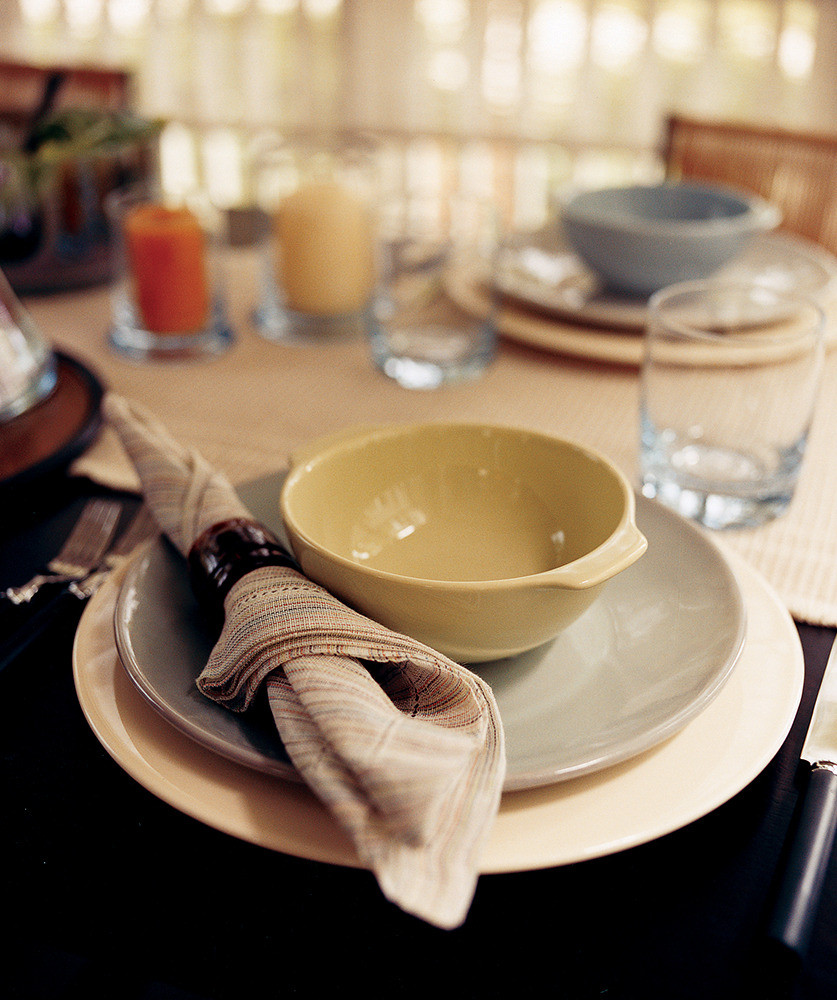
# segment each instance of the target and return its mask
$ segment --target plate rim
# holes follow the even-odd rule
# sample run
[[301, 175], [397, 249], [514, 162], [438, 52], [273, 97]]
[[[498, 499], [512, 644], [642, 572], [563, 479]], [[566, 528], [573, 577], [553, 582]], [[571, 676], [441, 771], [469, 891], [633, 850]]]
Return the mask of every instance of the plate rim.
[[[662, 505], [639, 494], [636, 499], [640, 518], [644, 512], [668, 523], [712, 556], [724, 577], [725, 595], [733, 601], [736, 625], [725, 660], [707, 675], [706, 686], [688, 703], [680, 704], [675, 712], [630, 739], [623, 738], [620, 746], [563, 766], [541, 762], [536, 765], [521, 766], [516, 770], [508, 766], [503, 791], [525, 790], [562, 782], [621, 763], [650, 749], [671, 737], [711, 703], [728, 680], [741, 655], [747, 631], [746, 610], [735, 573], [718, 545], [696, 526]], [[169, 704], [149, 679], [135, 651], [130, 625], [138, 600], [137, 583], [156, 552], [167, 542], [153, 542], [129, 564], [116, 601], [113, 626], [117, 651], [126, 673], [145, 699], [173, 726], [205, 747], [237, 763], [298, 783], [302, 781], [290, 762], [261, 752], [258, 748], [230, 741], [225, 735], [209, 732]], [[241, 488], [244, 495], [280, 483], [284, 470], [260, 478]], [[481, 664], [471, 668], [479, 674]], [[506, 727], [506, 745], [510, 741]]]
[[[68, 371], [77, 377], [82, 385], [85, 396], [85, 408], [70, 433], [62, 437], [49, 454], [24, 466], [0, 480], [0, 490], [10, 492], [25, 488], [56, 471], [64, 469], [93, 443], [102, 427], [101, 403], [105, 393], [104, 383], [91, 369], [76, 358], [62, 351], [56, 350], [57, 382], [49, 395], [30, 411], [25, 411], [13, 420], [25, 419], [32, 411], [39, 410], [42, 419], [45, 412], [49, 417], [53, 399]], [[4, 431], [0, 425], [0, 437]]]

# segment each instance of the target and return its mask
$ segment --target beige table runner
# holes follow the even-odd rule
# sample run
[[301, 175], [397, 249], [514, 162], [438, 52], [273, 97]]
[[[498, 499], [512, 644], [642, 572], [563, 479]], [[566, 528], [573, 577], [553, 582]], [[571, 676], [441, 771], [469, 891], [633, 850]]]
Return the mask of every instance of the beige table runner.
[[[350, 425], [422, 420], [476, 420], [525, 426], [573, 438], [603, 451], [637, 482], [638, 422], [637, 370], [568, 357], [503, 341], [495, 364], [483, 379], [473, 384], [425, 392], [404, 391], [372, 367], [364, 340], [296, 346], [272, 344], [259, 336], [250, 318], [256, 299], [256, 260], [249, 251], [237, 251], [230, 261], [230, 304], [237, 341], [227, 355], [202, 361], [138, 363], [121, 358], [109, 349], [106, 339], [110, 313], [108, 290], [101, 289], [27, 300], [28, 309], [49, 340], [94, 369], [109, 387], [154, 411], [179, 441], [197, 447], [209, 461], [237, 483], [283, 467], [290, 451], [318, 436]], [[796, 619], [816, 624], [837, 626], [837, 451], [832, 442], [837, 420], [837, 352], [831, 352], [808, 455], [798, 493], [786, 517], [760, 529], [712, 534], [713, 539], [739, 553], [769, 580]], [[77, 472], [115, 486], [136, 486], [134, 475], [116, 442], [106, 434], [75, 466]]]

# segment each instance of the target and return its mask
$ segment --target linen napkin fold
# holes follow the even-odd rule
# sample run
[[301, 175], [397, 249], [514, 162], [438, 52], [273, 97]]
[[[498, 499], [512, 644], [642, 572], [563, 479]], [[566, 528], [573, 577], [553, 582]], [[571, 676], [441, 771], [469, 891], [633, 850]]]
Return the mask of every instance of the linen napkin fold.
[[[406, 911], [442, 928], [456, 927], [465, 919], [476, 887], [479, 857], [498, 810], [505, 770], [504, 737], [492, 690], [477, 675], [411, 638], [393, 632], [354, 611], [292, 567], [264, 564], [238, 579], [225, 596], [223, 630], [196, 684], [205, 695], [238, 712], [246, 709], [262, 684], [287, 753], [303, 779], [351, 837], [361, 861], [373, 871], [385, 896]], [[137, 471], [147, 503], [163, 531], [186, 558], [203, 532], [232, 519], [252, 519], [229, 482], [197, 453], [178, 444], [149, 413], [111, 393], [102, 403], [106, 421], [114, 428]]]

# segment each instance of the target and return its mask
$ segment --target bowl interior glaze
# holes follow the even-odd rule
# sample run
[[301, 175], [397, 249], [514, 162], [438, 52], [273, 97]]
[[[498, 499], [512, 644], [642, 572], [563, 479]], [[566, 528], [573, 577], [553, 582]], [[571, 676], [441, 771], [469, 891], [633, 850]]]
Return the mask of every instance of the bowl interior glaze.
[[605, 542], [626, 512], [623, 487], [608, 465], [568, 442], [510, 428], [462, 425], [429, 425], [397, 431], [385, 430], [322, 452], [292, 473], [285, 494], [286, 514], [299, 532], [339, 558], [378, 572], [425, 580], [452, 581], [491, 581], [533, 576], [574, 561]]

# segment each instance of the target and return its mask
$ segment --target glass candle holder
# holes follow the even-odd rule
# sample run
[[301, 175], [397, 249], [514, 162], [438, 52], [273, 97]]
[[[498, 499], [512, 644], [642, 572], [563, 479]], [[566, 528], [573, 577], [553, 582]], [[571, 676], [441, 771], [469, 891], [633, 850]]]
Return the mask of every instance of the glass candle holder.
[[109, 342], [118, 351], [138, 360], [171, 357], [192, 357], [217, 354], [227, 349], [234, 338], [228, 321], [223, 281], [223, 227], [219, 216], [205, 202], [171, 203], [154, 189], [143, 185], [112, 195], [107, 204], [116, 253], [113, 293], [113, 324]]
[[20, 303], [2, 271], [0, 271], [0, 424], [7, 422], [41, 402], [52, 392], [57, 380], [57, 367], [54, 351]]
[[257, 327], [266, 339], [303, 343], [364, 332], [375, 279], [374, 231], [371, 208], [375, 182], [374, 147], [361, 143], [330, 143], [308, 140], [282, 143], [268, 149], [256, 159], [255, 176], [257, 199], [265, 220], [261, 245], [261, 290], [255, 318]]

